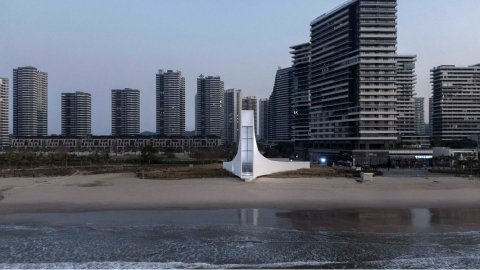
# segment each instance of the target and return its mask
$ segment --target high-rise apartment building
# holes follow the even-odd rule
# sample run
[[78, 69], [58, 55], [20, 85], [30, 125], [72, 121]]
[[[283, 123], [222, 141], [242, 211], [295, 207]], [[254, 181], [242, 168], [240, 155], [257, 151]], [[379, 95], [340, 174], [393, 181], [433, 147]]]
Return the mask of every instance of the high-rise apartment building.
[[400, 136], [408, 136], [419, 135], [417, 132], [418, 123], [416, 121], [416, 100], [414, 100], [414, 91], [416, 80], [415, 69], [416, 55], [397, 55], [397, 62], [397, 104], [396, 108], [397, 112], [397, 130]]
[[433, 97], [431, 97], [428, 99], [429, 103], [429, 124], [432, 125], [433, 121]]
[[61, 113], [62, 135], [67, 136], [86, 136], [91, 135], [91, 94], [79, 91], [72, 93], [62, 93], [61, 98]]
[[185, 133], [185, 80], [180, 71], [167, 70], [166, 72], [160, 69], [156, 75], [156, 133], [161, 136], [183, 136]]
[[242, 99], [242, 110], [253, 110], [254, 112], [254, 125], [255, 133], [257, 136], [258, 132], [258, 102], [256, 96], [247, 96]]
[[431, 136], [432, 135], [433, 121], [433, 98], [431, 97], [429, 97], [428, 102], [429, 102], [428, 106], [429, 110], [428, 115], [429, 118], [428, 119], [429, 121], [427, 125], [426, 130], [427, 135]]
[[310, 84], [311, 105], [310, 122], [310, 131], [313, 149], [383, 149], [393, 147], [397, 139], [396, 120], [396, 74], [397, 64], [396, 44], [397, 40], [396, 25], [396, 0], [384, 0], [380, 1], [366, 0], [353, 0], [311, 21]]
[[417, 135], [421, 136], [425, 135], [425, 130], [424, 111], [424, 98], [422, 97], [415, 97], [415, 122], [414, 120], [415, 128], [415, 135]]
[[9, 94], [8, 89], [9, 83], [8, 79], [0, 77], [0, 151], [9, 145]]
[[13, 70], [13, 136], [46, 136], [48, 132], [48, 76], [46, 72], [40, 72], [37, 68], [31, 66], [21, 67]]
[[238, 144], [241, 121], [242, 97], [242, 91], [234, 89], [227, 89], [224, 94], [225, 114], [224, 112], [225, 126], [225, 143], [228, 145], [234, 144]]
[[124, 88], [126, 89], [113, 89], [112, 92], [111, 113], [112, 111], [112, 136], [132, 136], [140, 134], [140, 91], [136, 89]]
[[431, 70], [431, 80], [433, 88], [433, 137], [444, 140], [459, 139], [466, 138], [473, 135], [476, 136], [480, 134], [480, 64], [467, 67], [458, 67], [451, 65], [444, 65], [436, 67]]
[[266, 141], [268, 137], [268, 117], [269, 119], [268, 112], [269, 108], [268, 103], [268, 99], [260, 99], [259, 102], [259, 118], [258, 116], [259, 123], [258, 140], [262, 141]]
[[196, 136], [215, 136], [223, 138], [224, 124], [224, 105], [223, 101], [224, 97], [224, 83], [219, 76], [206, 76], [200, 75], [197, 79], [197, 92], [195, 98], [195, 120]]
[[277, 69], [273, 90], [268, 101], [268, 136], [267, 140], [270, 142], [287, 142], [291, 141], [292, 114], [291, 101], [292, 77], [293, 68], [289, 68]]
[[292, 91], [291, 95], [292, 113], [292, 139], [295, 141], [309, 141], [310, 125], [309, 117], [310, 119], [310, 65], [310, 43], [304, 43], [290, 47], [293, 51], [289, 52], [292, 54]]

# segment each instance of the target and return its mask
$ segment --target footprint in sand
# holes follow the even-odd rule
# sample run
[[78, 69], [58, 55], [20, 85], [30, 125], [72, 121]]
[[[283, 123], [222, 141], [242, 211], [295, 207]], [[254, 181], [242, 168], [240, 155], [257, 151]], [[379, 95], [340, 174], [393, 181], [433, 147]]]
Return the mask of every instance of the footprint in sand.
[[96, 187], [107, 186], [111, 186], [114, 184], [104, 182], [96, 180], [92, 182], [80, 183], [65, 184], [65, 186], [71, 187], [69, 186], [80, 187]]
[[6, 197], [3, 194], [3, 192], [10, 190], [14, 188], [13, 186], [4, 186], [0, 187], [0, 201], [1, 201]]

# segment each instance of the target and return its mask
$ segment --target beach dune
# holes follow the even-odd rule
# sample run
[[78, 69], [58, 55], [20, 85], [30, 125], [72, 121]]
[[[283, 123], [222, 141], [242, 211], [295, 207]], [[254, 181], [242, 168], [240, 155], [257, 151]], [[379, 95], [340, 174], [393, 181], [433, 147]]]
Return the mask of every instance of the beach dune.
[[350, 178], [261, 178], [252, 183], [246, 183], [234, 178], [217, 178], [170, 180], [154, 180], [140, 179], [132, 174], [105, 174], [101, 175], [77, 175], [61, 177], [31, 178], [0, 178], [0, 213], [81, 211], [178, 208], [193, 209], [220, 208], [271, 208], [294, 209], [316, 209], [362, 207], [395, 208], [418, 207], [426, 208], [447, 207], [480, 207], [480, 181], [457, 177], [438, 177], [434, 178], [412, 177], [376, 177], [372, 183], [359, 183]]

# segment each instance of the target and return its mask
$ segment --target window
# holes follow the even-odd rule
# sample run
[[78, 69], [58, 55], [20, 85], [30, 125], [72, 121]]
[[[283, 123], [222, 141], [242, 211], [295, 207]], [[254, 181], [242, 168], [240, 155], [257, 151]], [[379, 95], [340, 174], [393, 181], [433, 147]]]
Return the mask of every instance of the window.
[[253, 173], [253, 127], [247, 126], [242, 126], [241, 130], [242, 134], [241, 150], [242, 152], [242, 175], [252, 175]]

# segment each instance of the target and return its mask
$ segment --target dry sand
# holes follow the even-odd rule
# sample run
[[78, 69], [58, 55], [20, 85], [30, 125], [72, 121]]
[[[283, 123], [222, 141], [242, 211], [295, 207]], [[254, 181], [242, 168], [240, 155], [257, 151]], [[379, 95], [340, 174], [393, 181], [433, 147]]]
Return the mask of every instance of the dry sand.
[[396, 208], [419, 207], [480, 207], [480, 181], [466, 178], [450, 177], [423, 178], [419, 177], [375, 177], [373, 182], [359, 183], [349, 178], [294, 178], [286, 179], [262, 178], [252, 183], [246, 183], [234, 178], [167, 180], [144, 180], [136, 178], [133, 174], [105, 174], [103, 175], [77, 175], [62, 177], [34, 178], [0, 178], [0, 213], [27, 212], [89, 211], [104, 210], [182, 208], [194, 209], [213, 208], [262, 208], [313, 209], [361, 207]]

